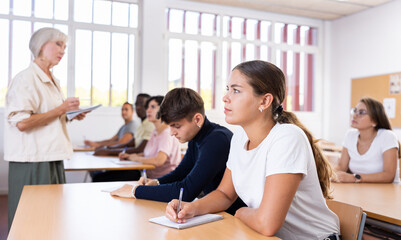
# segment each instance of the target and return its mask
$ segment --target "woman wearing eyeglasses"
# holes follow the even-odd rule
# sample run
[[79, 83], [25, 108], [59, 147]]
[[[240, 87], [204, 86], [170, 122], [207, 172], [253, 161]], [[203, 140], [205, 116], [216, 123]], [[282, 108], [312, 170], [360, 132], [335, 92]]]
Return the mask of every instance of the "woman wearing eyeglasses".
[[350, 182], [383, 183], [400, 182], [399, 173], [398, 158], [400, 157], [399, 144], [396, 135], [392, 132], [390, 123], [386, 115], [383, 105], [377, 100], [370, 98], [362, 98], [353, 110], [351, 110], [352, 120], [351, 127], [354, 128], [347, 133], [344, 141], [342, 153], [337, 168], [337, 182]]

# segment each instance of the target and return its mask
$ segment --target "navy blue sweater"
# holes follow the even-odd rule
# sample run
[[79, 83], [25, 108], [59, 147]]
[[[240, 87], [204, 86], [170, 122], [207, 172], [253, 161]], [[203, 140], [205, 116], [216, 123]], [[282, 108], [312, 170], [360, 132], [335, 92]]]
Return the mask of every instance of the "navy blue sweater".
[[[155, 186], [137, 186], [135, 193], [136, 198], [167, 202], [178, 198], [180, 187], [184, 188], [183, 197], [183, 201], [193, 201], [202, 192], [206, 195], [217, 188], [223, 176], [228, 158], [232, 132], [226, 128], [211, 122], [205, 117], [205, 121], [201, 129], [195, 137], [189, 142], [187, 151], [181, 162], [174, 171], [158, 179], [161, 185]], [[235, 208], [231, 213], [240, 207], [245, 206], [239, 198], [235, 204]]]

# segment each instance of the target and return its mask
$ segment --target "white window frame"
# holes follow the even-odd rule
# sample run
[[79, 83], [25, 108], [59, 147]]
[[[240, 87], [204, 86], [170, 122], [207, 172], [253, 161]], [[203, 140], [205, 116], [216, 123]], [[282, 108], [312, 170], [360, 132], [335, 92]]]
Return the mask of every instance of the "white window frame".
[[[105, 1], [129, 3], [130, 4], [138, 4], [138, 26], [136, 29], [128, 27], [122, 27], [90, 23], [86, 23], [74, 21], [74, 6], [75, 0], [65, 0], [69, 1], [68, 6], [69, 6], [68, 13], [68, 20], [62, 20], [42, 18], [38, 18], [34, 16], [21, 16], [10, 14], [0, 14], [0, 19], [5, 19], [9, 21], [9, 31], [11, 34], [12, 21], [19, 20], [29, 22], [31, 23], [31, 30], [33, 32], [33, 25], [32, 23], [37, 22], [66, 25], [68, 28], [68, 37], [69, 41], [67, 49], [68, 53], [67, 74], [67, 96], [75, 96], [75, 56], [76, 58], [75, 49], [75, 34], [76, 30], [103, 31], [131, 34], [135, 36], [135, 49], [134, 64], [135, 68], [134, 73], [134, 86], [132, 90], [132, 98], [137, 94], [140, 84], [141, 66], [140, 62], [141, 42], [140, 33], [142, 25], [142, 0], [103, 0]], [[11, 53], [12, 49], [10, 46], [8, 59], [9, 60], [7, 85], [13, 78], [11, 69], [12, 57]], [[11, 39], [13, 35], [9, 34], [9, 42]], [[0, 106], [0, 110], [4, 110], [4, 106]], [[128, 101], [132, 101], [135, 99], [127, 99]], [[10, 9], [11, 5], [12, 0], [10, 0]], [[128, 98], [129, 94], [129, 89], [127, 89], [128, 93]], [[104, 106], [108, 108], [113, 106]], [[33, 3], [36, 0], [32, 0]]]
[[[304, 52], [313, 53], [316, 61], [314, 70], [313, 103], [314, 104], [313, 111], [307, 112], [295, 112], [302, 122], [323, 122], [323, 87], [325, 84], [323, 76], [323, 65], [322, 61], [323, 57], [324, 29], [324, 21], [320, 20], [273, 13], [233, 7], [211, 4], [174, 0], [166, 2], [166, 8], [178, 9], [198, 12], [202, 12], [220, 15], [220, 29], [222, 29], [222, 16], [231, 16], [268, 21], [274, 26], [275, 23], [283, 23], [309, 26], [317, 29], [317, 46], [301, 46], [295, 45], [279, 44], [272, 42], [267, 44], [271, 49], [271, 54], [272, 63], [274, 63], [276, 49], [283, 50], [291, 50], [295, 52]], [[223, 96], [223, 91], [222, 86], [226, 79], [222, 79], [222, 70], [220, 65], [222, 56], [222, 42], [226, 40], [223, 36], [217, 37], [206, 37], [208, 42], [212, 39], [218, 43], [217, 48], [216, 85], [215, 87], [216, 91], [216, 108], [206, 112], [216, 119], [224, 121], [222, 110], [224, 106], [221, 100]], [[168, 42], [170, 38], [174, 38], [181, 37], [185, 40], [186, 35], [190, 35], [192, 40], [200, 41], [204, 39], [204, 36], [181, 33], [169, 33], [166, 26], [164, 35], [166, 41], [165, 46], [168, 46]], [[307, 127], [316, 135], [323, 135], [323, 125], [308, 125]], [[166, 50], [166, 57], [165, 72], [168, 73], [168, 50]], [[253, 41], [241, 39], [234, 41], [249, 42], [258, 42], [258, 39]], [[274, 31], [272, 31], [272, 39], [274, 39]], [[167, 76], [165, 81], [168, 81]]]

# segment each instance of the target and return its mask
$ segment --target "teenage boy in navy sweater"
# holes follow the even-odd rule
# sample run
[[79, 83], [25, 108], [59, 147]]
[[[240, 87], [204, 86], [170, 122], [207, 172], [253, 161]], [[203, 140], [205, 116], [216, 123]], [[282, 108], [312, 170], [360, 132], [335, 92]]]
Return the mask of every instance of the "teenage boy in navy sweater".
[[[232, 132], [226, 128], [217, 124], [210, 122], [205, 115], [203, 100], [199, 94], [192, 90], [187, 88], [176, 88], [167, 93], [160, 107], [159, 117], [170, 126], [171, 133], [182, 143], [188, 142], [188, 148], [186, 153], [181, 162], [175, 170], [160, 178], [156, 179], [147, 179], [146, 184], [144, 178], [140, 178], [139, 185], [132, 186], [127, 184], [111, 193], [113, 196], [128, 197], [166, 202], [168, 202], [178, 197], [180, 188], [184, 188], [182, 201], [192, 201], [199, 196], [205, 195], [217, 188], [223, 176], [225, 170], [229, 152]], [[238, 208], [246, 205], [238, 198], [230, 208], [225, 210], [233, 215]]]

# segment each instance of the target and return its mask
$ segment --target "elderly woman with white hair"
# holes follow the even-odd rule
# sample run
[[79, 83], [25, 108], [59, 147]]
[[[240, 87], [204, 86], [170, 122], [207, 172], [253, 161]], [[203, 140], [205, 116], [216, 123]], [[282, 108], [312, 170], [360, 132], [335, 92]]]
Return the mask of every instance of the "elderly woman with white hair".
[[[17, 74], [9, 84], [6, 96], [4, 159], [9, 162], [8, 216], [10, 229], [19, 200], [24, 185], [55, 184], [65, 183], [65, 178], [63, 160], [69, 158], [73, 151], [66, 127], [66, 112], [78, 109], [79, 105], [79, 99], [74, 97], [64, 99], [59, 81], [55, 78], [50, 70], [60, 62], [65, 52], [67, 36], [55, 28], [42, 28], [35, 32], [30, 39], [29, 46], [34, 58], [29, 67]], [[75, 118], [79, 120], [84, 118], [86, 114], [81, 114]]]

